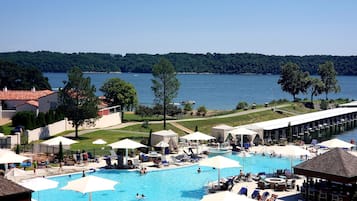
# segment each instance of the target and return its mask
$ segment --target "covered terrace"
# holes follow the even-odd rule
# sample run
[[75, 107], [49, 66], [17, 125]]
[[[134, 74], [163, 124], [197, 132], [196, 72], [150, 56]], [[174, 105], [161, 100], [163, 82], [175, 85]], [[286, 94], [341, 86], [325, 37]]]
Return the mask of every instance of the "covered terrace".
[[307, 176], [301, 188], [301, 193], [306, 200], [324, 200], [328, 201], [351, 200], [356, 199], [357, 185], [356, 186], [357, 178], [357, 157], [342, 149], [336, 148], [321, 155], [317, 156], [294, 167], [294, 173], [297, 174]]

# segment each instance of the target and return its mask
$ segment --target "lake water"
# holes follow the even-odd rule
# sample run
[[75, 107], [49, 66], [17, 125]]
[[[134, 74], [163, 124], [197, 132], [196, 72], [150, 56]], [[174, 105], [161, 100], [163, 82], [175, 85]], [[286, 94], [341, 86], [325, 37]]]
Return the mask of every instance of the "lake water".
[[[243, 75], [199, 74], [179, 74], [177, 76], [181, 84], [178, 96], [174, 101], [179, 102], [193, 99], [196, 103], [195, 107], [204, 106], [209, 109], [220, 109], [229, 110], [234, 109], [238, 102], [243, 101], [250, 103], [262, 104], [270, 101], [284, 98], [289, 100], [293, 99], [291, 95], [282, 91], [280, 87], [277, 83], [280, 75]], [[151, 89], [152, 83], [151, 84], [152, 74], [118, 73], [84, 73], [85, 77], [90, 77], [92, 82], [96, 87], [98, 96], [102, 94], [99, 89], [107, 79], [116, 77], [133, 84], [137, 91], [140, 104], [152, 105], [154, 97]], [[357, 80], [355, 76], [338, 76], [337, 78], [341, 87], [341, 92], [336, 94], [329, 94], [329, 98], [342, 98], [357, 99], [357, 89], [354, 87], [357, 86]], [[48, 77], [50, 83], [53, 88], [59, 88], [64, 86], [62, 81], [67, 80], [67, 73], [44, 73], [44, 76]], [[298, 98], [310, 98], [310, 95], [299, 95]], [[320, 98], [324, 98], [324, 95], [319, 97], [314, 97], [314, 99]]]

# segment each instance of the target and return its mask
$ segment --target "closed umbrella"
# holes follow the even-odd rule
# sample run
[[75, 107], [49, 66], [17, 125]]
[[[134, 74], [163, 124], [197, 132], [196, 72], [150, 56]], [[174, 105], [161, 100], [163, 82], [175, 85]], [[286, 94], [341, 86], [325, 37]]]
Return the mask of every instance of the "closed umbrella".
[[126, 164], [129, 164], [127, 163], [128, 159], [128, 149], [134, 149], [142, 147], [147, 147], [147, 146], [142, 144], [129, 139], [124, 139], [119, 141], [118, 141], [108, 145], [114, 149], [125, 149], [126, 151]]
[[79, 192], [84, 194], [85, 193], [89, 193], [89, 201], [93, 200], [92, 199], [92, 192], [110, 190], [115, 190], [114, 187], [118, 182], [111, 180], [106, 179], [99, 177], [94, 176], [90, 175], [92, 176], [88, 176], [68, 182], [68, 184], [62, 188], [60, 189], [65, 190], [71, 190]]
[[41, 177], [37, 177], [39, 178], [36, 178], [25, 180], [20, 183], [19, 184], [25, 187], [34, 191], [38, 191], [38, 201], [39, 199], [39, 191], [55, 188], [58, 186], [58, 182], [56, 181], [55, 181]]
[[233, 160], [222, 156], [215, 156], [215, 157], [204, 159], [200, 161], [199, 165], [202, 166], [214, 167], [214, 168], [218, 169], [218, 185], [220, 181], [220, 169], [226, 168], [241, 167], [241, 166], [238, 161]]

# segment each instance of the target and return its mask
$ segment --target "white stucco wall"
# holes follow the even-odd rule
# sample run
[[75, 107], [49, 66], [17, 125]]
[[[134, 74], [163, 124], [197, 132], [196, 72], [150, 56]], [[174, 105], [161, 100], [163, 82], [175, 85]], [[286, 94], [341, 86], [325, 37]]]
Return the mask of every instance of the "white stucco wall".
[[[71, 122], [66, 119], [63, 120], [49, 125], [45, 127], [39, 128], [32, 130], [27, 130], [28, 138], [28, 142], [36, 141], [37, 140], [47, 138], [49, 137], [68, 130], [75, 130], [72, 126]], [[108, 115], [103, 116], [96, 121], [94, 126], [88, 126], [84, 125], [84, 126], [79, 128], [80, 130], [87, 129], [103, 128], [121, 124], [121, 114], [122, 113], [118, 112], [117, 113], [113, 113]]]
[[[51, 104], [53, 107], [57, 107], [58, 103], [58, 94], [56, 91], [55, 93], [42, 97], [38, 100], [39, 104], [39, 112], [43, 112], [44, 113], [48, 112], [51, 108]], [[54, 108], [53, 108], [51, 109], [56, 109]]]

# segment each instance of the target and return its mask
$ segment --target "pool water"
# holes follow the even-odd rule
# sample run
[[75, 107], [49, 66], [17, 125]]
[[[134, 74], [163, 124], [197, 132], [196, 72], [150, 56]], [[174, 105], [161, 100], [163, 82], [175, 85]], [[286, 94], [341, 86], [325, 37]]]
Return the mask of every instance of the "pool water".
[[[198, 164], [193, 166], [149, 172], [145, 175], [140, 175], [137, 171], [131, 172], [120, 170], [103, 170], [92, 173], [86, 173], [120, 182], [115, 187], [115, 191], [102, 191], [92, 193], [93, 201], [136, 201], [136, 193], [145, 194], [145, 201], [199, 201], [206, 192], [205, 185], [212, 181], [217, 180], [217, 170], [209, 167], [201, 167], [201, 173], [197, 173]], [[290, 169], [291, 160], [286, 158], [271, 158], [267, 156], [264, 157], [260, 155], [243, 158], [235, 154], [231, 154], [226, 157], [239, 161], [244, 168], [244, 172], [258, 173], [261, 172], [273, 172], [279, 169]], [[87, 201], [89, 196], [77, 192], [60, 190], [69, 181], [80, 178], [82, 174], [73, 174], [71, 177], [67, 176], [62, 176], [50, 178], [59, 182], [58, 188], [39, 192], [40, 200], [45, 201]], [[239, 170], [243, 168], [233, 168], [221, 169], [221, 177], [233, 176], [239, 174]], [[292, 163], [295, 165], [301, 162], [300, 160], [293, 160]], [[38, 192], [33, 192], [33, 198], [37, 199]]]

